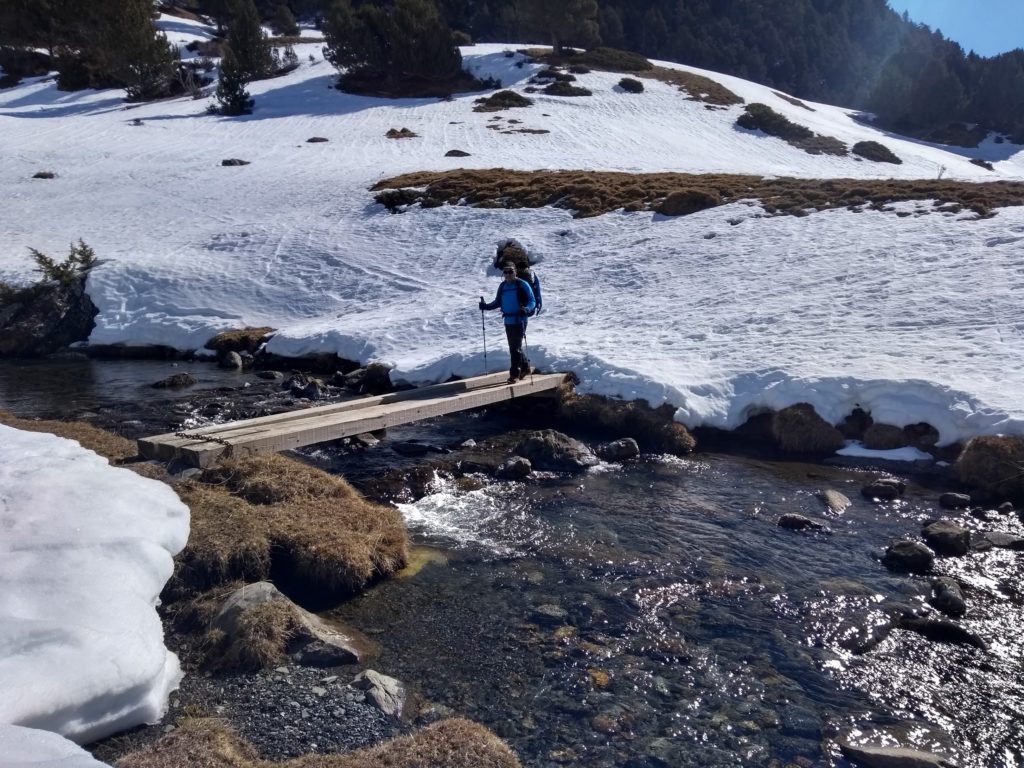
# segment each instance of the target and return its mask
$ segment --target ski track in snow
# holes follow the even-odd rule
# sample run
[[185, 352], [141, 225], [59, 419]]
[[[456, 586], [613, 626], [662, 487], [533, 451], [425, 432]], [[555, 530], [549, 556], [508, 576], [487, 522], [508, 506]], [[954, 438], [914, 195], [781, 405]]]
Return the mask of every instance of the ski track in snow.
[[[100, 311], [92, 343], [160, 344], [197, 349], [219, 331], [248, 325], [278, 328], [269, 350], [286, 355], [330, 352], [361, 361], [382, 360], [394, 365], [393, 379], [421, 383], [484, 372], [478, 296], [493, 297], [499, 277], [489, 266], [497, 244], [514, 237], [538, 260], [547, 311], [530, 324], [529, 353], [540, 368], [576, 371], [582, 391], [675, 405], [684, 424], [735, 427], [756, 411], [807, 401], [834, 422], [859, 405], [895, 425], [927, 420], [939, 428], [944, 442], [993, 431], [1024, 434], [1024, 330], [1019, 297], [1024, 286], [1024, 208], [1003, 209], [991, 220], [934, 211], [930, 202], [898, 203], [894, 212], [833, 210], [802, 217], [766, 217], [758, 204], [743, 201], [679, 218], [619, 212], [577, 221], [564, 209], [494, 210], [447, 206], [392, 215], [374, 202], [369, 186], [399, 172], [456, 168], [575, 169], [743, 173], [810, 177], [951, 178], [979, 181], [1024, 178], [1024, 158], [1018, 153], [987, 171], [968, 162], [985, 151], [944, 148], [885, 134], [855, 121], [847, 109], [807, 102], [806, 110], [751, 82], [694, 69], [818, 132], [847, 142], [877, 139], [905, 160], [900, 166], [804, 153], [774, 138], [736, 128], [742, 108], [710, 109], [663, 82], [644, 80], [644, 94], [626, 94], [616, 87], [620, 74], [594, 72], [577, 77], [595, 95], [576, 99], [532, 94], [532, 108], [473, 113], [475, 93], [437, 99], [382, 100], [339, 93], [318, 44], [296, 46], [301, 66], [286, 77], [250, 84], [257, 108], [251, 117], [226, 118], [205, 114], [207, 100], [181, 99], [126, 108], [117, 92], [60, 93], [43, 80], [0, 92], [0, 129], [6, 149], [0, 160], [0, 280], [31, 279], [30, 246], [60, 257], [81, 237], [102, 259], [87, 286]], [[467, 67], [521, 90], [537, 65], [518, 66], [501, 45], [463, 48]], [[500, 319], [487, 315], [490, 370], [505, 364]], [[387, 129], [405, 127], [419, 138], [387, 140]], [[548, 134], [503, 133], [488, 127], [549, 129]], [[221, 167], [230, 156], [250, 161], [243, 167]], [[52, 181], [30, 178], [41, 169], [58, 174]], [[465, 149], [470, 157], [445, 158], [449, 149]]]

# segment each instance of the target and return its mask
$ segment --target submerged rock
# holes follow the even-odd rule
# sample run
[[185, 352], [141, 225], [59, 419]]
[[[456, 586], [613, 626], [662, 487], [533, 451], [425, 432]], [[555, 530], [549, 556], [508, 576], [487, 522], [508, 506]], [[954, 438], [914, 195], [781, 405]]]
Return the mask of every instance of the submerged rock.
[[903, 748], [857, 746], [842, 742], [838, 743], [844, 756], [853, 761], [864, 768], [957, 768], [954, 764], [943, 757], [932, 753]]
[[889, 546], [886, 550], [882, 560], [883, 564], [891, 570], [899, 572], [919, 574], [928, 573], [934, 561], [934, 553], [923, 543], [907, 540], [900, 540]]
[[534, 468], [545, 471], [568, 472], [580, 472], [599, 463], [597, 456], [583, 443], [553, 429], [546, 429], [532, 434], [515, 447], [514, 452], [528, 459]]

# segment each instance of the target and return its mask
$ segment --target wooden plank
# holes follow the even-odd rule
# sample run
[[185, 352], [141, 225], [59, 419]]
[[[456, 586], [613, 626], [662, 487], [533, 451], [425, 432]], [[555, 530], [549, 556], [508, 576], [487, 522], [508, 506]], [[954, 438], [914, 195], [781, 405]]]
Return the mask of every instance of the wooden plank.
[[350, 436], [553, 390], [564, 382], [565, 374], [540, 374], [511, 385], [503, 385], [506, 375], [502, 373], [383, 395], [213, 426], [190, 431], [186, 434], [171, 433], [138, 440], [140, 456], [167, 461], [180, 457], [199, 467], [209, 466], [228, 451], [236, 455], [261, 451], [281, 451]]

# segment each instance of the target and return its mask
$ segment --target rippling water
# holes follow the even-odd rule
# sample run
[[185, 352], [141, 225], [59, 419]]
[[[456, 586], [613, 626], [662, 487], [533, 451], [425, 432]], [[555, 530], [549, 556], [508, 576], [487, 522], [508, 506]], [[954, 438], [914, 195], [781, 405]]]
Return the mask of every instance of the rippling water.
[[[1020, 766], [1023, 740], [1021, 554], [1004, 550], [940, 560], [936, 569], [965, 583], [970, 609], [962, 624], [991, 642], [989, 651], [928, 641], [913, 632], [896, 630], [870, 652], [854, 656], [839, 644], [851, 630], [867, 626], [894, 602], [921, 609], [929, 592], [928, 578], [893, 575], [876, 560], [885, 545], [905, 536], [918, 538], [922, 519], [937, 515], [936, 493], [912, 487], [902, 502], [876, 506], [858, 495], [865, 475], [851, 470], [704, 455], [689, 459], [650, 457], [630, 467], [603, 467], [577, 478], [551, 476], [535, 482], [492, 484], [468, 493], [439, 478], [434, 493], [401, 509], [423, 552], [418, 573], [385, 583], [335, 613], [379, 638], [387, 650], [378, 667], [419, 687], [425, 698], [485, 723], [509, 741], [527, 765], [690, 766], [848, 765], [827, 738], [848, 732], [952, 756], [960, 766]], [[787, 511], [826, 521], [830, 531], [808, 534], [779, 529], [775, 520]], [[841, 515], [828, 514], [816, 492], [827, 487], [844, 492], [854, 503]], [[967, 517], [969, 527], [1021, 531], [1016, 516], [994, 516], [990, 523]]]
[[[955, 577], [964, 587], [969, 609], [960, 623], [989, 642], [988, 650], [938, 643], [898, 628], [861, 656], [843, 649], [847, 640], [880, 625], [894, 604], [923, 609], [930, 579], [891, 574], [876, 557], [897, 538], [918, 538], [923, 519], [939, 516], [936, 491], [911, 486], [903, 500], [877, 506], [859, 495], [864, 472], [814, 465], [755, 461], [732, 456], [700, 454], [688, 459], [651, 455], [630, 466], [601, 466], [579, 477], [547, 475], [525, 482], [491, 482], [475, 492], [439, 477], [430, 495], [400, 507], [417, 545], [414, 567], [333, 612], [377, 639], [386, 651], [373, 667], [405, 681], [436, 714], [454, 713], [482, 722], [506, 739], [530, 768], [561, 766], [849, 766], [829, 739], [842, 733], [949, 755], [960, 768], [1020, 768], [1024, 763], [1024, 553], [1000, 549], [937, 561], [935, 572]], [[190, 398], [246, 386], [249, 375], [161, 362], [75, 361], [0, 365], [0, 406], [24, 417], [101, 417], [105, 425], [141, 420], [123, 430], [130, 435], [152, 422], [197, 419]], [[392, 431], [390, 441], [412, 437], [443, 443], [495, 433], [510, 423], [465, 414]], [[386, 440], [375, 451], [348, 457], [313, 448], [306, 457], [352, 477], [411, 462], [390, 451]], [[971, 529], [1024, 533], [1017, 516], [990, 513], [985, 521], [963, 513], [943, 513]], [[800, 533], [777, 528], [777, 517], [793, 511], [828, 523], [828, 532]], [[198, 375], [201, 384], [189, 391], [152, 390], [149, 384], [185, 367]], [[827, 488], [843, 491], [854, 503], [842, 514], [829, 513], [816, 493]]]

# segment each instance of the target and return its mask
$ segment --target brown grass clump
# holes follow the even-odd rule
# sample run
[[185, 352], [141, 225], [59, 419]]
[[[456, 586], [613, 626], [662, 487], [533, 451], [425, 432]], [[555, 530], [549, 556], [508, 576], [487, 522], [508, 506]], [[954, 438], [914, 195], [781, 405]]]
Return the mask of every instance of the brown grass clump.
[[771, 426], [773, 436], [781, 449], [788, 452], [808, 454], [830, 454], [842, 447], [845, 441], [844, 437], [836, 428], [824, 421], [809, 403], [800, 403], [773, 413]]
[[791, 104], [805, 109], [812, 112], [816, 111], [800, 100], [796, 98], [777, 91], [772, 91], [773, 95]]
[[688, 94], [689, 99], [717, 106], [731, 106], [745, 103], [743, 99], [716, 81], [704, 76], [685, 71], [662, 67], [653, 67], [650, 71], [637, 72], [638, 76], [658, 80], [675, 86]]
[[191, 527], [188, 543], [178, 557], [178, 567], [175, 578], [197, 589], [203, 589], [233, 581], [256, 581], [267, 577], [270, 571], [272, 538], [270, 521], [250, 504], [220, 488], [193, 482], [189, 482], [176, 487], [181, 499], [191, 509]]
[[25, 431], [48, 433], [79, 442], [83, 447], [105, 457], [114, 465], [139, 456], [136, 442], [92, 426], [83, 422], [68, 422], [49, 420], [38, 420], [24, 419], [4, 411], [0, 411], [0, 422], [8, 426]]
[[999, 497], [1019, 502], [1024, 501], [1024, 440], [1017, 438], [998, 436], [974, 437], [967, 443], [956, 462], [955, 469], [961, 481], [973, 487], [979, 487]]
[[214, 718], [188, 718], [182, 720], [176, 730], [162, 737], [152, 745], [123, 757], [115, 763], [116, 768], [282, 768], [521, 768], [521, 764], [508, 746], [485, 727], [461, 718], [443, 720], [413, 734], [399, 737], [379, 745], [345, 754], [314, 754], [280, 762], [262, 761], [253, 747], [238, 736], [224, 721]]
[[[197, 537], [185, 548], [195, 575], [216, 573], [223, 568], [231, 578], [243, 576], [234, 572], [270, 563], [264, 552], [271, 552], [297, 577], [321, 589], [336, 592], [352, 592], [405, 566], [408, 556], [408, 538], [400, 515], [396, 509], [367, 502], [344, 480], [279, 454], [267, 453], [226, 460], [202, 474], [202, 482], [219, 487], [231, 498], [193, 506], [193, 530], [211, 534], [204, 539]], [[243, 574], [248, 578], [270, 578], [268, 572]], [[235, 539], [228, 534], [237, 523]], [[223, 520], [208, 519], [223, 516]]]
[[687, 189], [674, 191], [668, 194], [657, 208], [657, 212], [669, 216], [677, 216], [686, 215], [719, 205], [721, 201], [718, 193], [702, 189]]
[[300, 624], [294, 603], [283, 600], [272, 600], [247, 608], [239, 617], [237, 630], [227, 643], [211, 656], [218, 666], [226, 669], [259, 670], [286, 664], [289, 660], [284, 650]]
[[255, 328], [249, 327], [247, 328], [228, 331], [218, 334], [205, 343], [204, 348], [221, 353], [233, 351], [254, 353], [268, 340], [275, 330], [269, 327], [263, 327]]
[[413, 138], [418, 137], [416, 133], [405, 127], [398, 129], [391, 128], [385, 133], [386, 138], [393, 139]]
[[264, 764], [254, 747], [240, 738], [225, 721], [214, 718], [185, 718], [179, 722], [175, 730], [163, 736], [152, 745], [122, 757], [114, 763], [117, 768], [218, 768], [256, 768]]
[[492, 169], [413, 172], [377, 182], [371, 189], [378, 192], [377, 199], [389, 195], [401, 200], [401, 206], [429, 200], [431, 204], [467, 205], [492, 208], [535, 208], [549, 205], [575, 210], [577, 219], [618, 210], [655, 210], [670, 193], [683, 189], [702, 189], [719, 195], [722, 204], [743, 199], [759, 200], [769, 214], [790, 215], [838, 207], [856, 208], [868, 204], [880, 209], [896, 201], [931, 200], [973, 211], [979, 217], [989, 216], [998, 207], [1024, 205], [1024, 185], [1014, 182], [977, 183], [942, 180], [887, 180], [767, 178], [752, 175], [659, 173], [643, 174], [591, 171], [520, 171]]

